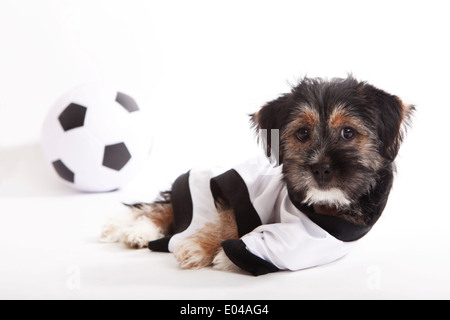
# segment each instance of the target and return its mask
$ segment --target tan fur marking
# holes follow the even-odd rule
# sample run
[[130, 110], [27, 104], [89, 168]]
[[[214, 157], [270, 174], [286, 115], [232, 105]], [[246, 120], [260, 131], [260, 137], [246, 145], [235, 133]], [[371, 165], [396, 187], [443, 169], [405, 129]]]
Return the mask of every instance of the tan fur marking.
[[157, 227], [161, 228], [163, 234], [167, 236], [173, 233], [173, 229], [174, 217], [172, 204], [168, 203], [169, 204], [161, 204], [155, 203], [147, 205], [144, 208], [136, 210], [138, 214], [136, 218], [140, 216], [145, 216], [151, 220]]
[[319, 116], [317, 113], [317, 112], [307, 109], [305, 110], [304, 110], [299, 119], [310, 128], [312, 128], [314, 127], [318, 124], [319, 120]]
[[319, 115], [316, 110], [311, 109], [308, 107], [303, 107], [299, 112], [297, 116], [293, 121], [289, 123], [286, 129], [286, 134], [292, 135], [298, 130], [302, 128], [307, 128], [312, 129], [318, 125], [320, 119]]
[[[300, 111], [297, 118], [296, 118], [291, 122], [287, 125], [282, 135], [282, 139], [286, 145], [285, 151], [292, 153], [297, 153], [306, 146], [300, 144], [295, 136], [295, 134], [299, 129], [303, 128], [307, 128], [313, 131], [318, 124], [320, 119], [318, 112], [312, 109], [306, 108]], [[309, 144], [307, 142], [305, 145]]]
[[229, 239], [238, 239], [239, 237], [235, 217], [233, 210], [219, 210], [219, 221], [216, 223], [208, 223], [193, 235], [183, 240], [174, 253], [179, 262], [181, 267], [185, 269], [197, 269], [209, 266], [211, 266], [215, 257], [220, 250], [222, 242]]
[[346, 127], [352, 127], [356, 129], [361, 134], [367, 135], [366, 129], [363, 123], [361, 123], [361, 120], [350, 116], [348, 114], [345, 110], [341, 109], [335, 109], [330, 116], [328, 121], [328, 125], [332, 128], [336, 128], [338, 129]]

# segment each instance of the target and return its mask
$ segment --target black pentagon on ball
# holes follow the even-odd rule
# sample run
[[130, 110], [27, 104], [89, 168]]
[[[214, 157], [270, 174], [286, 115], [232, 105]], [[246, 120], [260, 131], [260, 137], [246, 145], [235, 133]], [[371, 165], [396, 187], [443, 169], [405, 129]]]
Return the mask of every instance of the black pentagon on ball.
[[135, 100], [131, 97], [127, 95], [120, 92], [118, 92], [116, 98], [116, 102], [118, 103], [125, 109], [130, 113], [137, 111], [139, 111], [139, 108]]
[[128, 163], [131, 158], [131, 155], [128, 149], [124, 143], [117, 143], [119, 144], [110, 145], [106, 146], [104, 151], [103, 166], [107, 167], [114, 170], [119, 171]]
[[65, 180], [69, 182], [74, 183], [74, 179], [75, 175], [74, 174], [61, 160], [57, 160], [52, 163], [55, 170], [60, 177]]
[[67, 131], [75, 128], [82, 127], [84, 124], [87, 108], [83, 106], [73, 103], [65, 108], [58, 118], [61, 125], [65, 131]]

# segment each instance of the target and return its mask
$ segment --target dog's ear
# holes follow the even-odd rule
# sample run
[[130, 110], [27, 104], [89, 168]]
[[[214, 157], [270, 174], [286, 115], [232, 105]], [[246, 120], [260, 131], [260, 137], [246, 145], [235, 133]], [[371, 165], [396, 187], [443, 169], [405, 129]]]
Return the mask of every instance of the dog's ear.
[[364, 98], [368, 100], [372, 107], [376, 108], [375, 113], [378, 117], [377, 122], [377, 129], [379, 138], [382, 143], [381, 150], [381, 155], [389, 161], [394, 161], [397, 155], [407, 129], [410, 123], [413, 114], [415, 110], [415, 106], [406, 104], [398, 97], [387, 93], [370, 85], [365, 84], [364, 87]]
[[258, 136], [259, 141], [263, 144], [266, 156], [277, 163], [278, 165], [282, 163], [283, 159], [280, 148], [280, 136], [283, 129], [287, 122], [290, 108], [293, 104], [292, 98], [292, 94], [288, 93], [281, 96], [275, 100], [269, 102], [261, 108], [258, 112], [251, 115], [251, 120], [252, 127], [254, 127]]

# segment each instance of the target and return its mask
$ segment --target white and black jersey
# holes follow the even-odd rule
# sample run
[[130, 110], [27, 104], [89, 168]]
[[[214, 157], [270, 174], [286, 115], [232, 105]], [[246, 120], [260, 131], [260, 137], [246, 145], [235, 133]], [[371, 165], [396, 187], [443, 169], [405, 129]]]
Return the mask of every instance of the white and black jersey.
[[274, 166], [265, 160], [259, 159], [245, 163], [227, 171], [194, 169], [179, 177], [173, 185], [171, 200], [173, 206], [175, 234], [149, 243], [149, 248], [154, 251], [173, 252], [180, 240], [189, 236], [209, 222], [217, 221], [216, 199], [223, 199], [234, 209], [240, 238], [223, 241], [222, 246], [226, 254], [235, 265], [256, 275], [260, 275], [281, 270], [299, 270], [329, 263], [346, 255], [356, 242], [370, 230], [371, 226], [363, 226], [336, 217], [316, 214], [312, 207], [292, 202], [282, 177], [282, 166]]

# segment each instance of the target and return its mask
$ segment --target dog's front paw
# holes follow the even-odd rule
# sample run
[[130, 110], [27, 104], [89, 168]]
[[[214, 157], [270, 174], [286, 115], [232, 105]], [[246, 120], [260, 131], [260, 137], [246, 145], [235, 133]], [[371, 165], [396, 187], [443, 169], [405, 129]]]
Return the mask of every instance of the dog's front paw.
[[125, 244], [130, 248], [139, 249], [147, 247], [149, 242], [158, 239], [163, 238], [164, 236], [160, 228], [157, 227], [151, 220], [144, 216], [141, 216], [135, 220], [133, 224], [124, 229], [120, 237], [120, 241]]
[[233, 263], [224, 252], [223, 248], [220, 248], [219, 252], [218, 252], [213, 261], [213, 268], [219, 270], [234, 272], [242, 272], [242, 270]]
[[102, 229], [101, 235], [100, 237], [100, 241], [104, 243], [113, 243], [119, 241], [118, 229], [119, 229], [117, 225], [111, 224], [106, 224]]
[[206, 267], [211, 265], [216, 251], [212, 248], [207, 247], [206, 245], [202, 245], [195, 237], [190, 237], [183, 240], [181, 240], [174, 252], [175, 257], [179, 263], [182, 269], [198, 269]]
[[129, 226], [133, 224], [135, 220], [135, 215], [134, 215], [127, 211], [118, 213], [110, 219], [106, 225], [104, 225], [101, 232], [100, 241], [106, 243], [112, 243], [120, 241], [124, 229]]

